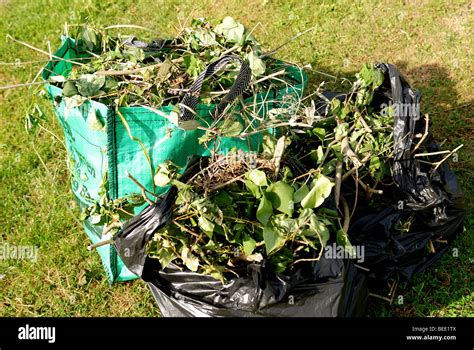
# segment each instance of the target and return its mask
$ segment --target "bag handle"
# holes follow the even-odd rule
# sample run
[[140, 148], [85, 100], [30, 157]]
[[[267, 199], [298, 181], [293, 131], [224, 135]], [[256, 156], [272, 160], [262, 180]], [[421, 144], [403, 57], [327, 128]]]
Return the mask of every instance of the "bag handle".
[[234, 62], [238, 62], [240, 65], [240, 70], [233, 85], [229, 91], [218, 104], [214, 114], [214, 118], [220, 115], [227, 106], [244, 92], [249, 85], [251, 77], [251, 69], [247, 62], [240, 57], [235, 55], [225, 55], [208, 65], [204, 71], [199, 75], [184, 97], [180, 105], [181, 120], [187, 121], [196, 118], [192, 111], [194, 111], [198, 103], [198, 99], [201, 92], [203, 82], [206, 78], [211, 77], [227, 65]]

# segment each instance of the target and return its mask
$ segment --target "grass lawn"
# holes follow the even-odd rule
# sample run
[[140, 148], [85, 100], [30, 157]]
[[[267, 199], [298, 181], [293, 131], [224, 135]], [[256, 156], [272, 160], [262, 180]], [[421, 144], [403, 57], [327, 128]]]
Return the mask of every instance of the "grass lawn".
[[[5, 39], [8, 34], [48, 51], [47, 41], [54, 50], [59, 45], [64, 23], [83, 23], [87, 21], [98, 25], [137, 24], [158, 30], [170, 36], [176, 33], [176, 27], [193, 17], [207, 17], [216, 21], [229, 14], [254, 30], [264, 48], [272, 49], [296, 33], [313, 26], [318, 28], [280, 50], [276, 56], [296, 63], [311, 64], [315, 70], [342, 77], [351, 77], [365, 63], [383, 61], [396, 64], [423, 94], [422, 111], [429, 114], [433, 125], [432, 130], [439, 141], [446, 139], [445, 148], [451, 148], [463, 142], [458, 161], [450, 163], [461, 181], [471, 208], [474, 201], [473, 123], [474, 119], [473, 52], [473, 3], [469, 1], [448, 0], [442, 1], [349, 1], [275, 1], [271, 0], [227, 1], [144, 1], [0, 0], [0, 62], [44, 60], [48, 57]], [[0, 91], [0, 244], [39, 246], [38, 260], [34, 262], [23, 260], [0, 260], [0, 316], [158, 316], [159, 312], [143, 280], [109, 286], [97, 254], [87, 251], [88, 240], [76, 218], [79, 214], [70, 192], [62, 132], [46, 99], [42, 104], [50, 115], [48, 129], [60, 139], [43, 130], [32, 136], [26, 133], [23, 120], [35, 89], [19, 88]], [[474, 293], [472, 289], [474, 238], [474, 215], [466, 221], [466, 232], [453, 243], [459, 254], [447, 254], [431, 269], [417, 277], [413, 284], [401, 283], [396, 293], [403, 296], [404, 303], [398, 306], [370, 297], [368, 314], [372, 316], [474, 316]], [[0, 86], [31, 82], [43, 63], [22, 65], [0, 65]], [[325, 80], [332, 84], [327, 76], [313, 72], [310, 77], [313, 85]]]

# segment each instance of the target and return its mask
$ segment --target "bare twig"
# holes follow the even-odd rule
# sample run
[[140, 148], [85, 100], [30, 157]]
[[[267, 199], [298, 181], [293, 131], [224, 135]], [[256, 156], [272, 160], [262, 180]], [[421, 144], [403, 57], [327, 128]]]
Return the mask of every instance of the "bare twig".
[[7, 38], [8, 38], [13, 41], [23, 45], [29, 48], [41, 53], [55, 58], [60, 60], [68, 62], [72, 64], [81, 65], [79, 66], [84, 66], [84, 64], [71, 60], [65, 59], [61, 57], [53, 55], [48, 52], [33, 46], [25, 42], [14, 38], [9, 34], [7, 34]]
[[343, 195], [341, 195], [341, 201], [343, 206], [344, 220], [342, 229], [345, 234], [349, 233], [348, 232], [349, 227], [350, 223], [350, 213], [348, 204]]
[[335, 184], [335, 200], [336, 208], [339, 208], [339, 201], [341, 186], [342, 178], [341, 180], [342, 172], [343, 162], [339, 160], [338, 160], [336, 165]]
[[361, 186], [367, 193], [382, 194], [383, 194], [383, 190], [378, 190], [370, 187], [366, 184], [360, 179], [356, 179]]
[[412, 156], [416, 150], [420, 147], [425, 140], [429, 133], [429, 115], [427, 114], [425, 114], [425, 131], [423, 135], [419, 141], [416, 145], [411, 152]]
[[453, 150], [445, 157], [440, 161], [433, 164], [436, 164], [435, 169], [434, 167], [433, 171], [436, 171], [441, 164], [445, 161], [452, 155], [461, 148], [463, 147], [463, 144], [461, 144]]
[[114, 242], [114, 240], [112, 239], [108, 239], [106, 240], [100, 241], [94, 244], [88, 246], [87, 248], [89, 251], [93, 251], [92, 250], [105, 245], [113, 244]]
[[144, 200], [150, 205], [153, 205], [157, 203], [151, 200], [147, 197], [146, 193], [149, 193], [157, 197], [158, 197], [157, 195], [152, 192], [151, 192], [148, 190], [135, 179], [131, 174], [127, 172], [127, 176], [141, 189], [141, 193]]
[[21, 87], [27, 87], [35, 85], [47, 84], [51, 82], [49, 81], [43, 81], [41, 82], [24, 83], [18, 84], [8, 85], [4, 86], [0, 86], [0, 90], [4, 90], [9, 89]]
[[362, 165], [356, 154], [354, 152], [350, 147], [348, 139], [348, 137], [347, 136], [342, 139], [341, 144], [341, 149], [342, 153], [348, 157], [356, 168], [360, 167]]
[[368, 293], [368, 296], [375, 297], [379, 299], [381, 299], [390, 303], [390, 304], [392, 303], [392, 299], [390, 299], [386, 297], [382, 296], [378, 294], [372, 293]]
[[279, 50], [286, 45], [297, 39], [303, 35], [317, 28], [314, 26], [302, 32], [300, 32], [295, 35], [276, 48], [270, 51], [265, 53], [261, 56], [262, 58], [265, 57], [270, 56], [277, 52]]
[[415, 154], [414, 157], [421, 157], [428, 156], [439, 155], [449, 153], [451, 152], [449, 150], [445, 150], [443, 151], [431, 152], [427, 153], [423, 153]]
[[[342, 176], [342, 181], [344, 181], [355, 172], [359, 169], [357, 167], [353, 167]], [[362, 163], [360, 164], [365, 164], [370, 158], [371, 157], [371, 153], [368, 153], [360, 162]]]
[[196, 237], [200, 237], [200, 235], [190, 230], [176, 221], [177, 220], [173, 220], [172, 222], [183, 231], [184, 231]]

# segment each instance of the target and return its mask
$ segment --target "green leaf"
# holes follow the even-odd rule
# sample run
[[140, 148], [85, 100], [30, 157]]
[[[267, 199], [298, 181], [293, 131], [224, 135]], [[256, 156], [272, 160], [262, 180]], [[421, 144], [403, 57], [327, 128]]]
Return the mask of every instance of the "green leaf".
[[244, 234], [243, 239], [243, 252], [248, 256], [252, 254], [255, 249], [256, 245], [256, 241], [249, 235], [248, 234]]
[[192, 77], [196, 77], [203, 71], [205, 67], [204, 62], [200, 60], [200, 59], [193, 55], [185, 55], [183, 59], [183, 63], [186, 69], [186, 73]]
[[267, 255], [269, 255], [273, 253], [279, 249], [283, 246], [285, 242], [285, 238], [283, 234], [279, 232], [272, 227], [267, 226], [263, 228], [263, 237], [265, 245], [265, 247]]
[[130, 61], [131, 63], [135, 63], [142, 62], [145, 58], [145, 54], [143, 50], [143, 49], [136, 47], [128, 47], [122, 52], [124, 56], [124, 57]]
[[293, 187], [286, 183], [281, 181], [277, 181], [279, 182], [274, 183], [268, 187], [266, 192], [274, 208], [288, 215], [292, 215], [294, 207], [294, 201], [293, 197], [294, 191]]
[[192, 253], [188, 247], [183, 247], [181, 253], [181, 257], [183, 261], [183, 262], [188, 269], [194, 272], [196, 272], [199, 266], [199, 259], [195, 256]]
[[254, 169], [248, 173], [248, 179], [252, 181], [255, 185], [260, 186], [267, 186], [267, 182], [266, 175], [263, 171], [256, 169]]
[[323, 142], [326, 135], [326, 129], [317, 127], [312, 130], [314, 134], [315, 135]]
[[83, 28], [81, 37], [85, 46], [86, 46], [89, 51], [94, 51], [95, 47], [97, 47], [99, 43], [99, 39], [95, 31], [89, 28]]
[[103, 89], [105, 92], [109, 92], [118, 88], [118, 81], [112, 77], [106, 76], [105, 83]]
[[293, 252], [289, 249], [285, 247], [279, 251], [278, 254], [273, 255], [269, 260], [270, 265], [275, 272], [283, 272], [287, 267], [290, 264], [294, 261]]
[[253, 195], [254, 197], [258, 199], [261, 197], [261, 193], [259, 188], [253, 181], [249, 180], [244, 180], [246, 187]]
[[295, 192], [294, 197], [294, 203], [298, 203], [302, 201], [303, 199], [309, 192], [308, 186], [305, 184], [304, 184]]
[[209, 220], [203, 216], [200, 216], [198, 220], [198, 224], [201, 230], [211, 239], [212, 239], [214, 229], [215, 225]]
[[334, 183], [329, 180], [326, 176], [320, 174], [314, 182], [313, 181], [313, 186], [310, 192], [302, 199], [301, 204], [303, 208], [310, 208], [310, 209], [314, 208], [319, 207], [330, 194], [334, 185]]
[[66, 97], [71, 97], [75, 95], [79, 94], [74, 82], [70, 81], [66, 81], [63, 87], [62, 91], [62, 95]]
[[325, 175], [329, 175], [335, 171], [337, 163], [337, 159], [331, 159], [331, 160], [324, 164], [323, 166], [322, 173]]
[[263, 136], [262, 153], [266, 155], [273, 157], [275, 151], [277, 140], [274, 135], [266, 134]]
[[212, 46], [217, 44], [216, 37], [215, 33], [207, 29], [203, 28], [198, 28], [193, 31], [194, 36], [195, 36], [199, 43], [202, 47]]
[[105, 83], [105, 76], [97, 76], [93, 74], [83, 74], [76, 83], [76, 87], [81, 95], [86, 97], [95, 96], [100, 94], [101, 90]]
[[161, 248], [152, 253], [151, 256], [158, 259], [162, 268], [166, 268], [176, 257], [171, 250], [164, 247], [161, 247]]
[[340, 141], [345, 137], [347, 136], [349, 128], [349, 124], [347, 123], [343, 123], [339, 125], [334, 129], [335, 131], [335, 139], [339, 141]]
[[264, 225], [266, 225], [270, 217], [273, 213], [273, 208], [271, 203], [267, 198], [265, 192], [261, 198], [257, 211], [256, 216], [258, 221], [262, 223]]
[[244, 37], [245, 27], [230, 16], [228, 16], [223, 19], [222, 23], [216, 26], [214, 30], [218, 34], [222, 35], [230, 42], [236, 43], [243, 46], [244, 41]]
[[45, 114], [41, 108], [36, 104], [34, 106], [29, 109], [25, 116], [25, 128], [28, 132], [32, 132], [36, 129], [39, 124], [40, 126], [40, 121], [46, 121], [47, 119]]
[[369, 169], [372, 176], [376, 173], [376, 171], [380, 169], [381, 165], [381, 162], [379, 157], [377, 156], [375, 156], [370, 159]]
[[222, 136], [227, 137], [235, 137], [240, 135], [242, 131], [243, 127], [240, 122], [230, 119], [225, 119], [224, 121], [218, 124], [217, 128]]
[[316, 215], [313, 215], [310, 220], [310, 225], [311, 229], [312, 229], [318, 233], [321, 238], [322, 243], [321, 241], [323, 247], [325, 246], [330, 237], [330, 233], [329, 230], [325, 224], [317, 219]]
[[312, 151], [310, 155], [310, 156], [316, 163], [317, 164], [321, 164], [321, 163], [323, 160], [324, 154], [323, 149], [321, 145], [320, 144], [316, 150], [317, 151]]
[[247, 56], [247, 59], [252, 72], [252, 76], [256, 77], [260, 76], [264, 74], [266, 70], [266, 66], [264, 62], [261, 58], [259, 58], [257, 54], [252, 50]]

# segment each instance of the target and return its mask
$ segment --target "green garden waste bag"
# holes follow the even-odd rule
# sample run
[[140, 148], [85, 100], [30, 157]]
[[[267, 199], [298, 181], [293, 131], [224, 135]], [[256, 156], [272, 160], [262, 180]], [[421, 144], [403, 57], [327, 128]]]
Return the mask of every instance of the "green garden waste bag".
[[[61, 89], [48, 83], [46, 88], [53, 103], [56, 116], [64, 132], [73, 193], [81, 209], [87, 208], [98, 201], [104, 191], [111, 200], [119, 199], [134, 193], [141, 193], [141, 188], [130, 179], [129, 174], [150, 191], [154, 190], [153, 177], [153, 170], [166, 161], [170, 160], [175, 164], [184, 168], [191, 156], [209, 156], [209, 149], [200, 144], [198, 139], [205, 134], [204, 130], [194, 128], [190, 129], [174, 122], [177, 114], [184, 123], [199, 122], [204, 127], [211, 124], [214, 116], [223, 106], [197, 104], [197, 96], [200, 90], [199, 79], [205, 78], [204, 73], [210, 74], [234, 58], [224, 55], [220, 62], [211, 63], [201, 77], [196, 78], [196, 90], [186, 95], [181, 103], [188, 107], [177, 113], [174, 106], [165, 106], [156, 109], [145, 106], [115, 108], [93, 100], [88, 100], [77, 106], [66, 103], [62, 97]], [[257, 94], [243, 100], [243, 106], [250, 104], [256, 107], [260, 116], [266, 116], [269, 110], [284, 107], [288, 102], [301, 99], [307, 80], [306, 75], [297, 67], [285, 64], [286, 74], [296, 82], [293, 86]], [[71, 61], [77, 58], [90, 57], [72, 38], [62, 37], [62, 46], [53, 54], [58, 58], [49, 62], [43, 72], [43, 80], [60, 75], [67, 77], [73, 67]], [[127, 269], [111, 244], [97, 247], [109, 282], [132, 280], [138, 277]], [[262, 144], [263, 133], [254, 133], [247, 137], [218, 138], [218, 152], [224, 154], [231, 150], [241, 150], [245, 152], [257, 152]], [[248, 84], [249, 77], [243, 79], [245, 62], [241, 62], [241, 69], [234, 85], [222, 100], [226, 105], [241, 94]], [[104, 227], [89, 218], [83, 221], [83, 226], [93, 244], [103, 240]], [[167, 188], [156, 187], [155, 194], [166, 192]], [[137, 215], [145, 206], [135, 207], [132, 214]], [[242, 108], [241, 104], [232, 109], [232, 114]]]

